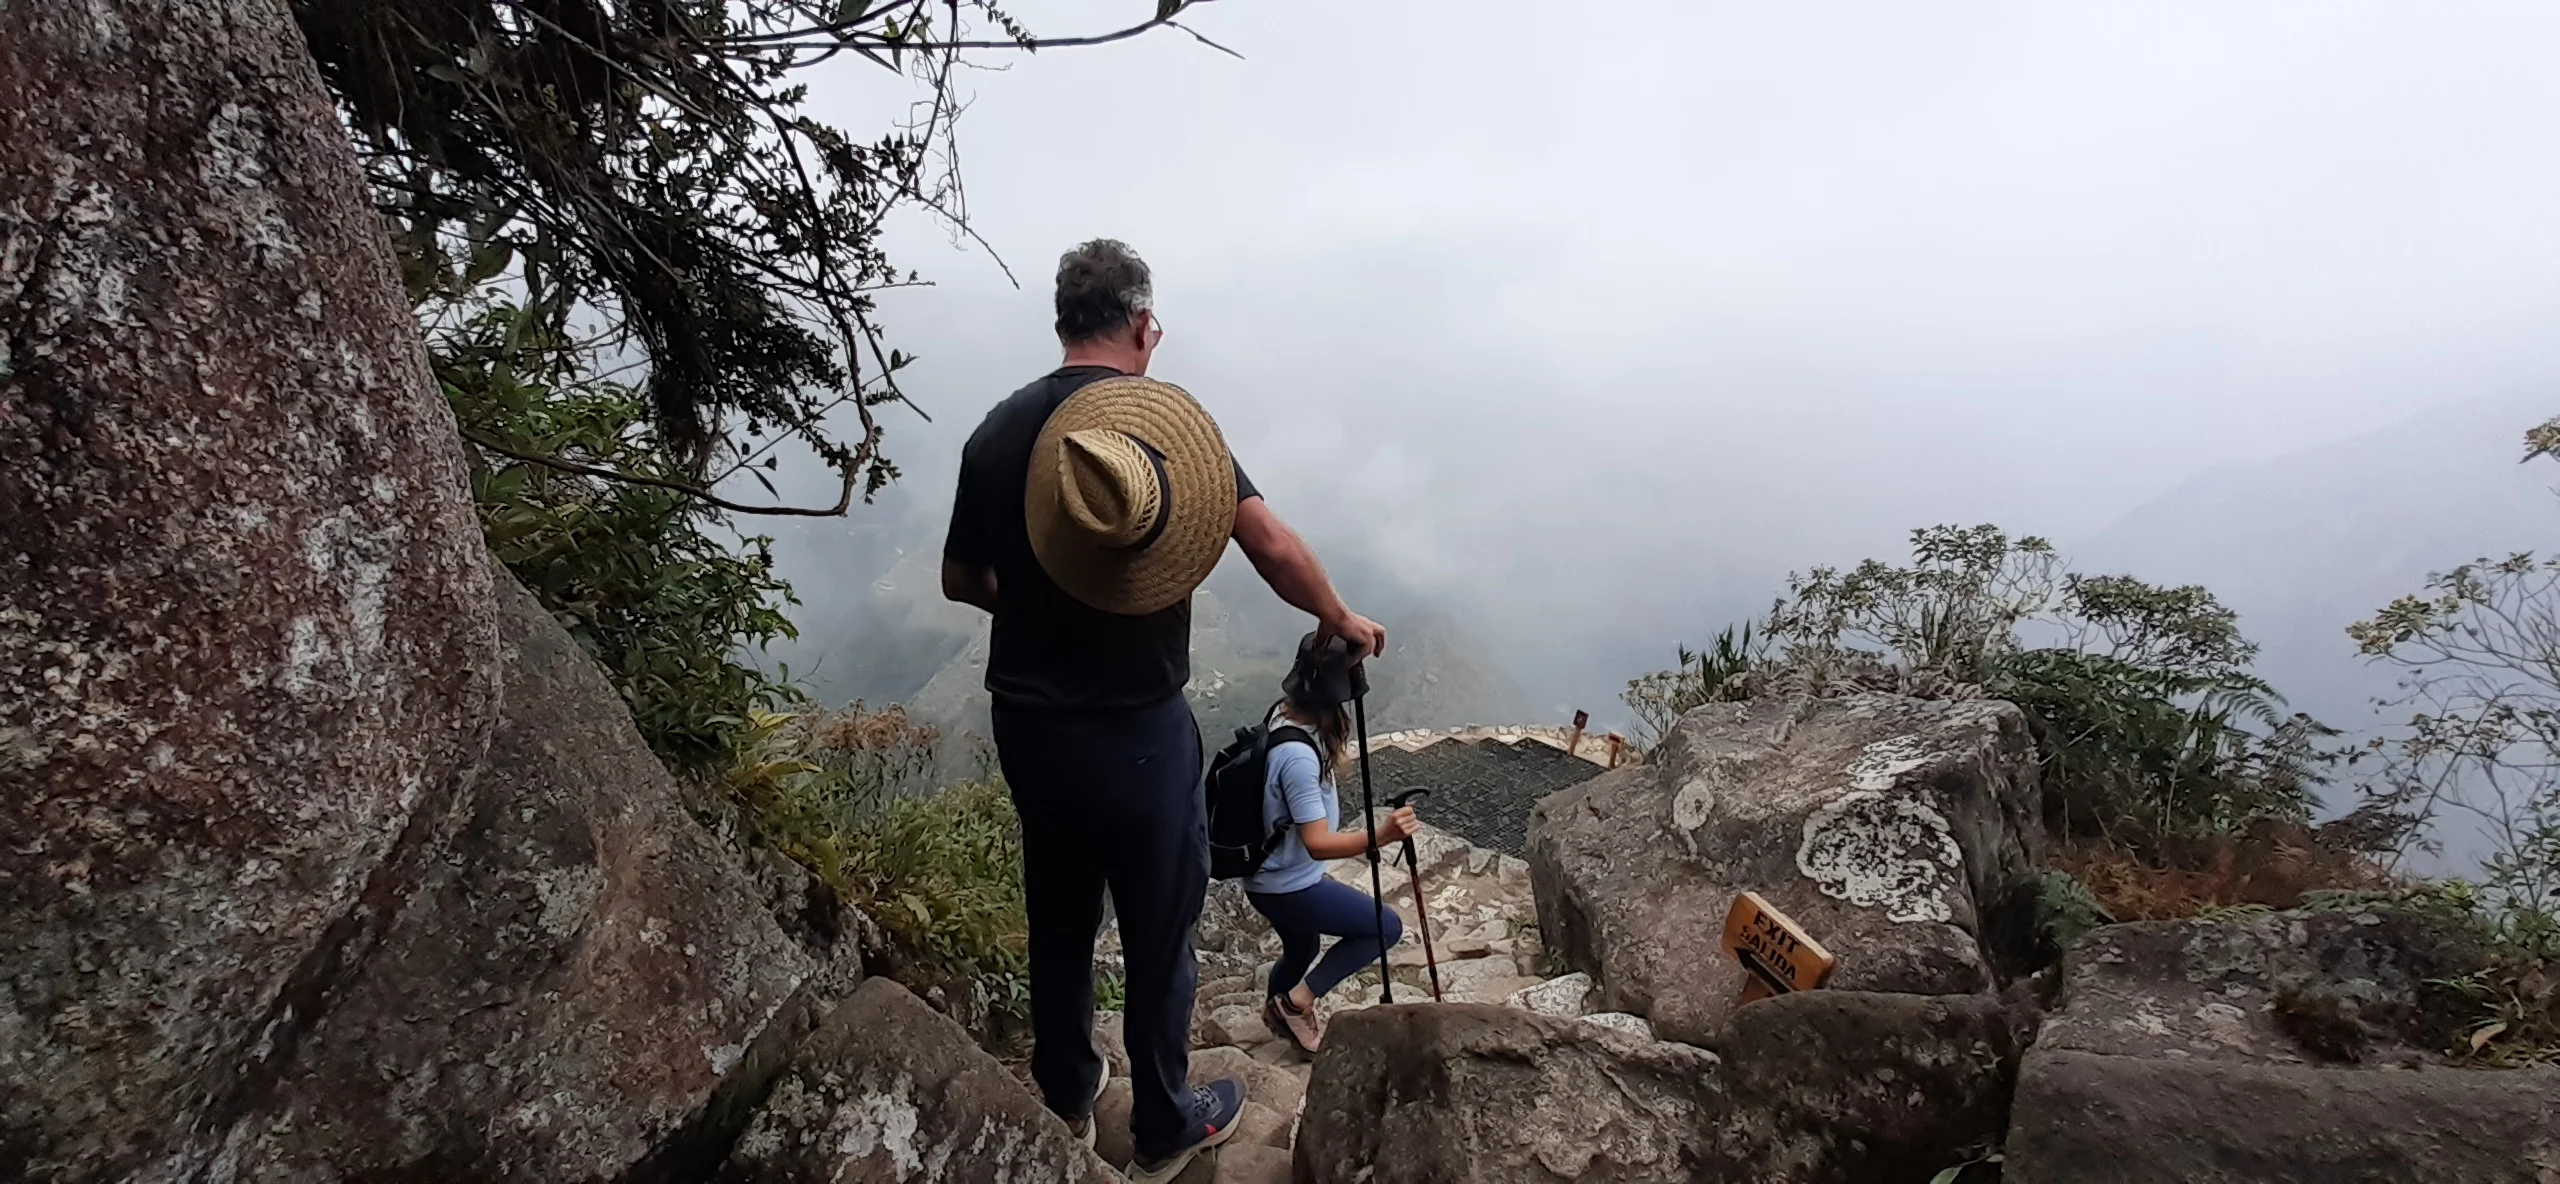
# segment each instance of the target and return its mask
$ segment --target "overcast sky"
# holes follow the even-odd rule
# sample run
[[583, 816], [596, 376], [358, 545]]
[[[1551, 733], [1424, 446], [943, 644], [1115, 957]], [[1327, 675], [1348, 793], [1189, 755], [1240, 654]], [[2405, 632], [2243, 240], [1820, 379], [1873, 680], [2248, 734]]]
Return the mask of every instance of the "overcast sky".
[[[1273, 504], [1329, 553], [1365, 552], [1476, 614], [1519, 661], [1564, 683], [1557, 697], [1604, 695], [1637, 645], [1663, 651], [1765, 601], [1786, 569], [1892, 552], [1916, 524], [1984, 520], [2072, 540], [2215, 466], [2254, 463], [2480, 396], [2551, 388], [2560, 371], [2560, 6], [2546, 3], [1555, 4], [1481, 0], [1216, 0], [1186, 19], [1244, 61], [1167, 30], [1109, 47], [1048, 52], [968, 77], [962, 143], [973, 225], [1023, 281], [921, 220], [900, 226], [894, 253], [939, 285], [889, 305], [900, 342], [923, 357], [908, 387], [939, 423], [890, 420], [910, 487], [888, 512], [939, 521], [958, 439], [995, 399], [1055, 364], [1047, 284], [1059, 251], [1096, 234], [1125, 238], [1153, 265], [1168, 336], [1154, 371], [1207, 402]], [[818, 113], [853, 129], [881, 126], [898, 91], [875, 69], [852, 65], [818, 82]], [[1146, 15], [1147, 0], [1019, 1], [1006, 8], [1043, 35], [1099, 31]]]

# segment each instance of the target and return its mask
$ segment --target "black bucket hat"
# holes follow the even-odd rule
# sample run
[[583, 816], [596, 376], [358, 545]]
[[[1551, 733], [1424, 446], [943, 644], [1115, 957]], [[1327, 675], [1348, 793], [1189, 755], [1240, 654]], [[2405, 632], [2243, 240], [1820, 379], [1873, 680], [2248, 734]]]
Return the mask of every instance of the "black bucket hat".
[[1364, 696], [1368, 689], [1364, 666], [1347, 641], [1338, 635], [1318, 642], [1318, 634], [1311, 632], [1301, 638], [1293, 665], [1283, 681], [1283, 693], [1291, 703], [1319, 707], [1337, 706]]

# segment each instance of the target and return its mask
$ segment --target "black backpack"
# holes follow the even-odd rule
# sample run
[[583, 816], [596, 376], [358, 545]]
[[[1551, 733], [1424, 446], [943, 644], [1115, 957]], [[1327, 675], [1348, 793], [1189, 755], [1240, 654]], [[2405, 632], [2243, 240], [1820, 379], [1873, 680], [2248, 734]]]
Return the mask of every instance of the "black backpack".
[[1274, 744], [1293, 740], [1314, 746], [1313, 737], [1302, 728], [1286, 724], [1237, 728], [1234, 740], [1211, 760], [1205, 784], [1210, 873], [1213, 879], [1234, 879], [1254, 875], [1281, 843], [1287, 831], [1287, 821], [1266, 825], [1264, 808], [1269, 748]]

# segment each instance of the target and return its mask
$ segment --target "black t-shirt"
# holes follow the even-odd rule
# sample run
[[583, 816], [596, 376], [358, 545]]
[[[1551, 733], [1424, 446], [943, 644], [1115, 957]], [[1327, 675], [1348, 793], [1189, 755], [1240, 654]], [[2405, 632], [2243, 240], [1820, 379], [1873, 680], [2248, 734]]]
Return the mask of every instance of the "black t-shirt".
[[[969, 568], [994, 570], [999, 593], [985, 684], [999, 706], [1053, 709], [1100, 709], [1150, 706], [1180, 692], [1189, 679], [1190, 601], [1142, 617], [1107, 613], [1078, 602], [1047, 575], [1030, 547], [1024, 506], [1028, 467], [1035, 442], [1051, 413], [1077, 389], [1121, 372], [1102, 366], [1070, 366], [1032, 382], [993, 407], [964, 448], [944, 558]], [[1235, 474], [1239, 502], [1259, 495], [1239, 465]]]

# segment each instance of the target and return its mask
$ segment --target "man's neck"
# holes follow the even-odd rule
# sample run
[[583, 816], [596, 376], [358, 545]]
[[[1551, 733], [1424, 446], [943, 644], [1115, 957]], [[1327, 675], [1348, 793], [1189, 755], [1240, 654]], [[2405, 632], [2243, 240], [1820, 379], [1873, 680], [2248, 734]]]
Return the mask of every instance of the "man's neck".
[[1109, 368], [1125, 374], [1142, 374], [1141, 364], [1133, 349], [1095, 344], [1082, 344], [1066, 348], [1062, 367], [1091, 366]]

